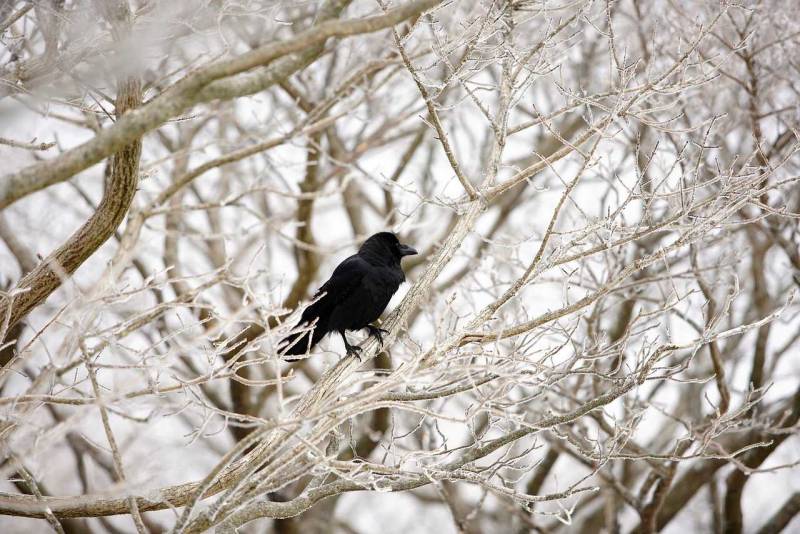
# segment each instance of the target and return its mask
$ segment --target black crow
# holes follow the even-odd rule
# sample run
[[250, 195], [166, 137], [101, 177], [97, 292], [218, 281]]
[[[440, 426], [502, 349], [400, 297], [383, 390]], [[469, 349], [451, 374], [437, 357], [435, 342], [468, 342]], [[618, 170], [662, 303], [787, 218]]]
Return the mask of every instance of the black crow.
[[415, 249], [400, 242], [394, 233], [380, 232], [367, 239], [356, 254], [349, 257], [338, 265], [329, 280], [322, 285], [315, 295], [313, 303], [304, 310], [298, 326], [312, 327], [313, 329], [288, 336], [280, 344], [285, 350], [279, 349], [283, 355], [301, 355], [306, 353], [328, 333], [337, 332], [341, 335], [348, 355], [353, 354], [360, 358], [361, 347], [349, 343], [345, 334], [347, 330], [367, 329], [382, 344], [382, 334], [387, 332], [371, 324], [380, 316], [405, 277], [401, 265], [401, 257], [418, 254]]

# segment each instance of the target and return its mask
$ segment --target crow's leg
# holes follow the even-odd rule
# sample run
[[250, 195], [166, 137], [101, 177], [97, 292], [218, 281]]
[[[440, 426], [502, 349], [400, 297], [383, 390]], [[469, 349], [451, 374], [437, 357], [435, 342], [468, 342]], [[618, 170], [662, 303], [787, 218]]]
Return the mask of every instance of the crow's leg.
[[370, 324], [365, 327], [368, 331], [370, 336], [375, 337], [378, 341], [381, 347], [383, 347], [383, 334], [389, 334], [389, 331], [375, 326]]
[[345, 334], [344, 330], [339, 332], [343, 340], [346, 351], [346, 355], [352, 355], [356, 357], [361, 362], [361, 358], [360, 354], [363, 349], [357, 345], [351, 345], [348, 341]]

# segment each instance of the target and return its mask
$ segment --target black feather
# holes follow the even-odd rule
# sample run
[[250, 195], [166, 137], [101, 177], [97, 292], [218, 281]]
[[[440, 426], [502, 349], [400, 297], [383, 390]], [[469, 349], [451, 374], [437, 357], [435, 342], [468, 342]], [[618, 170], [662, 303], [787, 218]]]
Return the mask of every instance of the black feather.
[[371, 334], [381, 339], [381, 330], [371, 325], [382, 313], [405, 277], [400, 265], [401, 257], [418, 253], [413, 248], [401, 244], [393, 233], [382, 232], [372, 236], [363, 243], [357, 254], [349, 257], [338, 265], [328, 281], [323, 284], [314, 296], [314, 301], [304, 311], [297, 326], [311, 329], [288, 336], [281, 341], [279, 350], [282, 354], [295, 356], [305, 354], [329, 332], [339, 332], [343, 339], [348, 354], [360, 352], [360, 347], [350, 345], [345, 335], [346, 331], [368, 328]]

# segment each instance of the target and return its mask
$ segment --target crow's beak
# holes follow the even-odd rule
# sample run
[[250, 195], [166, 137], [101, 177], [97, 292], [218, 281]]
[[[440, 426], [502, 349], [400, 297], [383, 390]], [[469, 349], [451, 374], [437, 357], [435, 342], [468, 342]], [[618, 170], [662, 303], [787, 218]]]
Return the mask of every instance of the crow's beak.
[[399, 245], [399, 249], [401, 257], [407, 256], [414, 255], [418, 254], [417, 250], [407, 245], [403, 244]]

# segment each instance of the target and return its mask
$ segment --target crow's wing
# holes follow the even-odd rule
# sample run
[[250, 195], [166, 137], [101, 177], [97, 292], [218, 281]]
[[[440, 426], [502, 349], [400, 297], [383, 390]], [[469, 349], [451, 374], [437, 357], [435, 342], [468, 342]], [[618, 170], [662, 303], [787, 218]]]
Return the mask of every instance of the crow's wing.
[[366, 261], [357, 255], [353, 255], [338, 265], [328, 281], [323, 284], [314, 296], [314, 301], [303, 312], [298, 326], [314, 324], [313, 331], [300, 332], [289, 336], [280, 342], [282, 346], [291, 345], [282, 352], [285, 356], [301, 355], [315, 345], [331, 330], [330, 323], [332, 312], [340, 302], [349, 300], [352, 296], [358, 293], [364, 278], [370, 267]]
[[308, 323], [317, 319], [317, 328], [325, 332], [329, 331], [328, 324], [331, 313], [338, 303], [349, 299], [360, 287], [364, 278], [369, 271], [371, 267], [364, 259], [357, 255], [353, 255], [344, 260], [336, 267], [329, 280], [323, 284], [314, 296], [315, 301], [303, 311], [300, 323]]
[[401, 275], [397, 276], [393, 269], [385, 266], [377, 266], [368, 264], [365, 275], [357, 286], [349, 293], [336, 301], [329, 317], [328, 326], [329, 331], [357, 330], [363, 328], [380, 317], [402, 280], [402, 272], [397, 268]]

